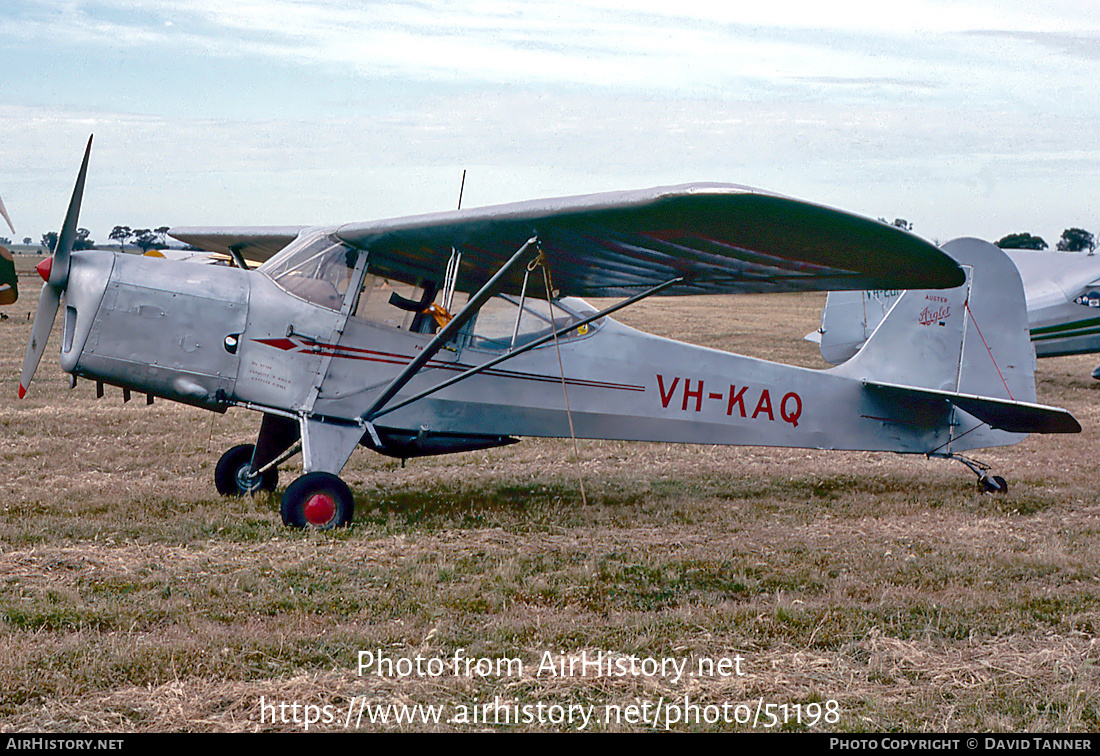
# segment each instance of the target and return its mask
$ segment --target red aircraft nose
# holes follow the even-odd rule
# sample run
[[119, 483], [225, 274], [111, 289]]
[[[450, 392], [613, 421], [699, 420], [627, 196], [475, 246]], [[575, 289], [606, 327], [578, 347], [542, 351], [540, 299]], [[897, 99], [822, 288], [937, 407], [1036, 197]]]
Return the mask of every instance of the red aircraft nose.
[[51, 256], [41, 261], [35, 268], [44, 281], [48, 283], [52, 267], [53, 257]]

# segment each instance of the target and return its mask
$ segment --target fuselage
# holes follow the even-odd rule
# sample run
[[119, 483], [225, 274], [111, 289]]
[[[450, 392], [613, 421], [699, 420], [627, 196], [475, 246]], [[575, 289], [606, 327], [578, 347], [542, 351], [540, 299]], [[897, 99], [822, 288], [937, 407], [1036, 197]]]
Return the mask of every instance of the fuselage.
[[[254, 271], [96, 251], [74, 253], [64, 315], [62, 368], [79, 376], [218, 411], [235, 405], [290, 416], [363, 425], [363, 412], [394, 378], [430, 341], [432, 328], [410, 329], [408, 314], [381, 296], [389, 282], [375, 283], [374, 308], [362, 307], [345, 290], [327, 298], [299, 284], [297, 295], [263, 269]], [[878, 450], [925, 453], [940, 448], [966, 430], [946, 405], [937, 421], [917, 425], [850, 376], [777, 364], [652, 336], [605, 318], [377, 419], [378, 430], [409, 441], [400, 454], [412, 456], [419, 437], [425, 454], [470, 448], [431, 439], [536, 436], [840, 449]], [[511, 298], [516, 315], [482, 313], [401, 390], [395, 403], [460, 372], [483, 364], [544, 332], [594, 311], [580, 300], [518, 302]], [[984, 429], [955, 442], [958, 449], [1014, 442], [1018, 437]]]
[[1100, 352], [1100, 256], [1080, 253], [1014, 250], [1005, 250], [1020, 271], [1024, 282], [1031, 336], [1038, 357], [1047, 357]]

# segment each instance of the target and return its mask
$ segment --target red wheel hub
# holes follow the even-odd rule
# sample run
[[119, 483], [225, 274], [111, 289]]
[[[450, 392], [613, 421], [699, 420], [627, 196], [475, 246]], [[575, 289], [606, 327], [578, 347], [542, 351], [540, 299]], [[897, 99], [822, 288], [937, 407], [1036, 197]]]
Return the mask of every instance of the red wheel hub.
[[304, 508], [304, 514], [307, 521], [312, 525], [319, 526], [327, 524], [334, 518], [336, 511], [336, 505], [334, 499], [325, 494], [318, 493], [309, 498]]

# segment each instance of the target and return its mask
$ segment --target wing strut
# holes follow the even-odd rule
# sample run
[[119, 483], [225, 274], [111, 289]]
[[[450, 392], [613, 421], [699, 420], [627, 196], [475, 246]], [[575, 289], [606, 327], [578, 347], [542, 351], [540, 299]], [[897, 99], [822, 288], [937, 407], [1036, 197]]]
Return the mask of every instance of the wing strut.
[[434, 337], [414, 360], [399, 373], [371, 406], [361, 417], [369, 425], [382, 409], [419, 371], [478, 311], [483, 304], [496, 293], [501, 280], [518, 264], [525, 263], [528, 250], [533, 246], [537, 246], [538, 240], [537, 236], [532, 236], [513, 255], [466, 304]]
[[385, 409], [380, 409], [369, 416], [364, 415], [363, 419], [369, 422], [426, 397], [512, 358], [538, 347], [564, 335], [570, 331], [580, 328], [650, 296], [654, 295], [673, 285], [684, 282], [682, 276], [664, 282], [636, 295], [580, 320], [568, 324], [513, 351], [508, 352], [485, 363], [465, 371], [430, 388]]
[[230, 255], [235, 264], [241, 269], [246, 271], [250, 270], [241, 250], [241, 245], [230, 245], [229, 248]]

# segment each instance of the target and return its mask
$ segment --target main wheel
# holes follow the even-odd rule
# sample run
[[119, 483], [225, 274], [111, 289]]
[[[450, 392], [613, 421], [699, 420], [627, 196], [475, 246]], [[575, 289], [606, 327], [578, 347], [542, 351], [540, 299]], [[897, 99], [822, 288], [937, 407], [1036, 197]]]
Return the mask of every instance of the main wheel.
[[324, 472], [311, 472], [300, 477], [288, 486], [283, 496], [281, 508], [281, 513], [284, 524], [294, 527], [305, 528], [328, 529], [345, 526], [351, 522], [354, 509], [354, 499], [348, 486], [337, 476]]
[[215, 469], [214, 480], [218, 493], [228, 496], [240, 496], [257, 493], [261, 491], [274, 491], [278, 483], [278, 470], [273, 467], [262, 475], [251, 476], [251, 463], [255, 447], [251, 444], [241, 444], [230, 449], [222, 455]]

